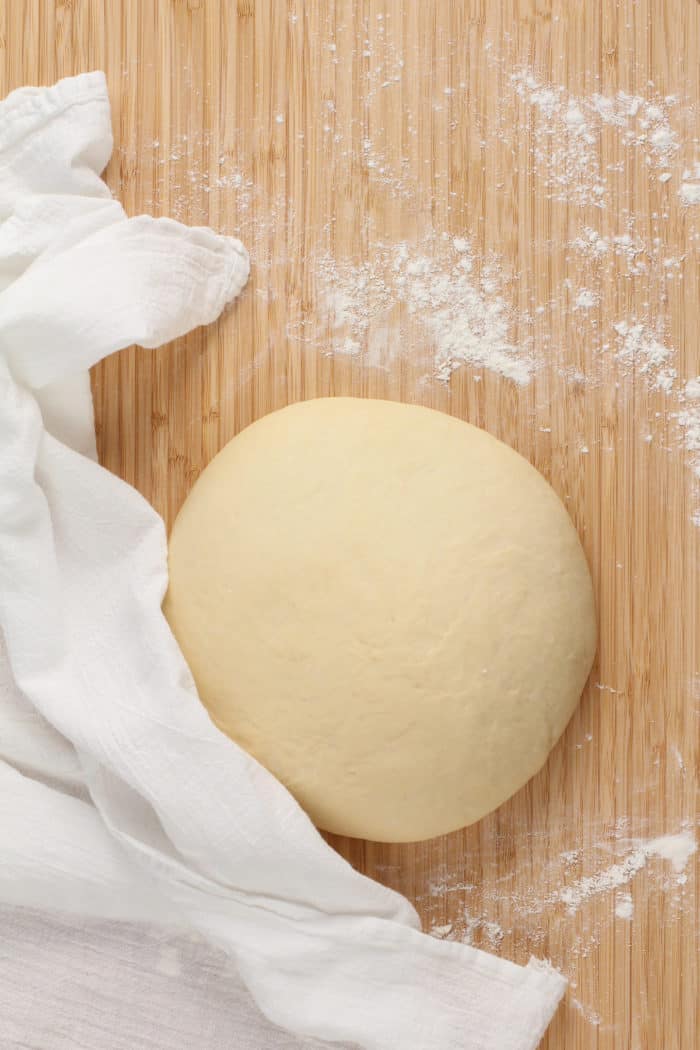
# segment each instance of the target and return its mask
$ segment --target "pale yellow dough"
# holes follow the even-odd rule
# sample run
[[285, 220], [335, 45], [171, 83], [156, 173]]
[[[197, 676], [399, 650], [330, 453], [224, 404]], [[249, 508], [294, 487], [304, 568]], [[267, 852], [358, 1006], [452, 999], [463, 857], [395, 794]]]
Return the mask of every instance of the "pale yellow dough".
[[164, 610], [193, 672], [202, 699], [217, 725], [279, 777], [320, 827], [341, 834], [383, 841], [421, 840], [470, 824], [501, 804], [540, 769], [571, 716], [593, 661], [596, 631], [591, 580], [577, 534], [556, 494], [531, 465], [489, 434], [446, 415], [420, 407], [382, 401], [341, 398], [304, 402], [267, 416], [230, 442], [201, 475], [177, 518], [170, 541], [170, 585]]

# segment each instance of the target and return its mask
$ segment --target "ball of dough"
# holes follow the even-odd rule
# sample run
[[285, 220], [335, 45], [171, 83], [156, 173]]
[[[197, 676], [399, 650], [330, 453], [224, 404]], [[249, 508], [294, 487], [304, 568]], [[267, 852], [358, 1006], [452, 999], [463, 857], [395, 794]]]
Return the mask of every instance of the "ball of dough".
[[284, 782], [319, 827], [345, 835], [393, 842], [425, 839], [472, 823], [502, 803], [540, 769], [571, 716], [593, 662], [596, 630], [591, 580], [577, 534], [555, 492], [528, 462], [484, 431], [423, 406], [336, 397], [299, 403], [264, 417], [231, 441], [202, 473], [176, 519], [170, 541], [170, 585], [164, 608], [214, 722]]

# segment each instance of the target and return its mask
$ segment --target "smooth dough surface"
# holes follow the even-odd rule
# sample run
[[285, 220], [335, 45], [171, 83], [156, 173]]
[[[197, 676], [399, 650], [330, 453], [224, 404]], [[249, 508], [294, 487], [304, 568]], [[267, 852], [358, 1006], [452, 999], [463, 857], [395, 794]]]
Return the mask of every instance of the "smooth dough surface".
[[381, 841], [419, 841], [473, 823], [503, 802], [539, 770], [572, 714], [593, 661], [596, 629], [590, 574], [575, 529], [554, 491], [526, 460], [482, 430], [434, 410], [386, 401], [337, 398], [302, 402], [262, 418], [225, 446], [199, 478], [179, 514], [170, 539], [170, 584], [164, 608], [214, 722], [282, 780], [321, 829]]

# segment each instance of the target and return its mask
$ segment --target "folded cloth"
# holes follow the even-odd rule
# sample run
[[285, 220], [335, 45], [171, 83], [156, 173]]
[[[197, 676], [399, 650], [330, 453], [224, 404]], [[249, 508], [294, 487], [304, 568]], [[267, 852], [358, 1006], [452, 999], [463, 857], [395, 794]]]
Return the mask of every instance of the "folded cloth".
[[[238, 241], [166, 220], [127, 218], [98, 176], [112, 151], [108, 99], [102, 74], [87, 74], [41, 89], [15, 91], [0, 105], [0, 546], [0, 901], [110, 919], [169, 923], [198, 932], [233, 958], [256, 1003], [272, 1022], [304, 1037], [352, 1043], [371, 1050], [531, 1050], [537, 1045], [563, 992], [564, 980], [545, 964], [516, 965], [462, 945], [422, 935], [417, 915], [406, 899], [357, 873], [326, 844], [281, 784], [213, 726], [198, 699], [190, 673], [160, 611], [167, 582], [165, 531], [161, 519], [136, 491], [97, 465], [86, 368], [132, 341], [152, 348], [216, 318], [248, 280], [248, 257]], [[246, 1029], [237, 1048], [266, 1046]]]

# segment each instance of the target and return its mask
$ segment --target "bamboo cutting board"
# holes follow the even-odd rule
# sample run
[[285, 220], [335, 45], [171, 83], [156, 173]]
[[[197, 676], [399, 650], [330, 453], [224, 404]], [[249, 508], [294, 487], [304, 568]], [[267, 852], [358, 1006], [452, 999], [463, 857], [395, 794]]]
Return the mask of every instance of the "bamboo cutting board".
[[[657, 836], [697, 833], [699, 673], [698, 602], [699, 505], [683, 382], [699, 374], [700, 208], [683, 202], [682, 179], [693, 176], [700, 100], [700, 6], [693, 0], [591, 0], [573, 5], [562, 0], [318, 0], [145, 0], [10, 0], [0, 6], [0, 85], [2, 91], [94, 68], [108, 72], [116, 146], [106, 179], [130, 213], [147, 210], [242, 236], [251, 252], [254, 272], [242, 298], [217, 324], [155, 352], [130, 349], [99, 365], [93, 376], [101, 462], [139, 488], [170, 523], [197, 475], [223, 444], [254, 419], [289, 402], [318, 395], [348, 394], [423, 402], [483, 426], [530, 458], [563, 497], [582, 536], [595, 580], [600, 621], [600, 655], [579, 710], [541, 775], [499, 811], [467, 831], [413, 847], [334, 841], [356, 867], [414, 899], [427, 928], [525, 963], [530, 954], [549, 958], [571, 979], [571, 990], [545, 1041], [548, 1050], [698, 1050], [698, 883], [692, 857], [677, 870], [648, 844]], [[439, 379], [430, 363], [446, 333], [429, 325], [434, 283], [416, 312], [425, 257], [453, 274], [455, 239], [470, 239], [477, 299], [466, 319], [497, 296], [505, 303], [509, 338], [532, 367], [524, 386], [469, 361]], [[650, 121], [600, 108], [620, 90], [643, 99]], [[648, 137], [666, 126], [647, 107], [659, 97], [677, 140]], [[593, 138], [577, 138], [576, 100], [583, 99]], [[652, 331], [677, 376], [667, 375], [654, 350]]]

